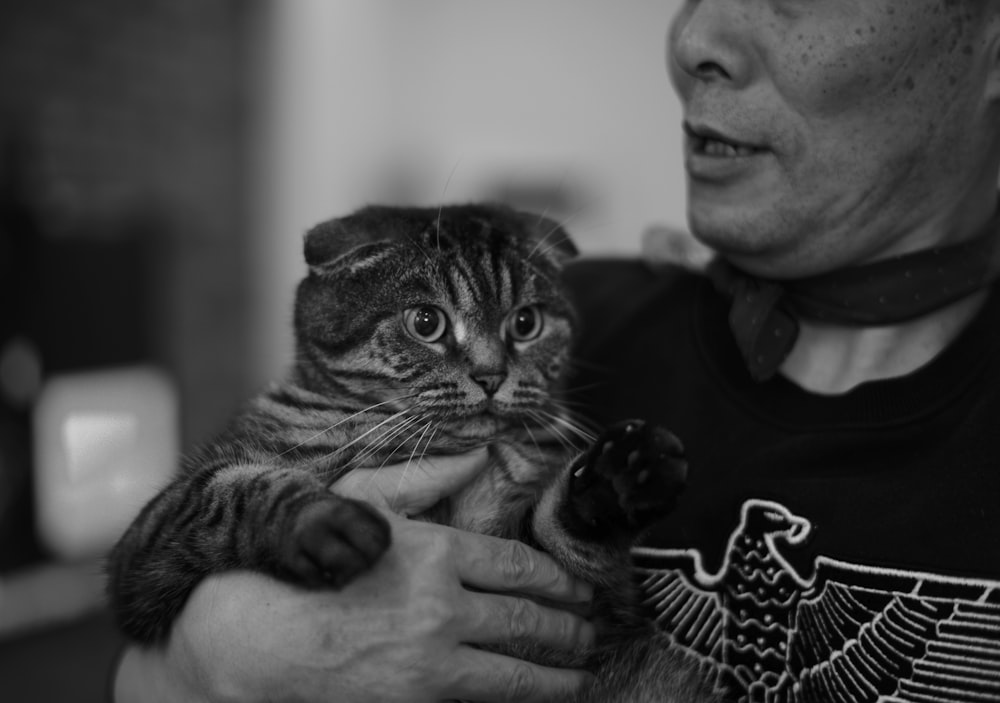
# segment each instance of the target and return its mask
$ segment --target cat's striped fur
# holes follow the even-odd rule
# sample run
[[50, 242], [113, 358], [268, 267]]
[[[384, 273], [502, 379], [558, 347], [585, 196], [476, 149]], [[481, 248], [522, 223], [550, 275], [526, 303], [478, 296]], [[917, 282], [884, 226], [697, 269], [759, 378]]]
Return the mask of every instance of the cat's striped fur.
[[[256, 569], [302, 585], [339, 587], [370, 566], [390, 544], [388, 524], [370, 506], [333, 495], [327, 487], [352, 468], [378, 466], [427, 454], [448, 454], [488, 445], [491, 466], [459, 496], [437, 506], [425, 517], [475, 531], [520, 539], [550, 551], [569, 568], [600, 587], [594, 612], [607, 632], [602, 649], [587, 660], [528, 648], [516, 654], [549, 663], [597, 666], [605, 688], [586, 700], [673, 700], [680, 678], [676, 660], [635, 611], [626, 550], [638, 527], [631, 511], [603, 532], [594, 528], [605, 519], [594, 511], [596, 493], [611, 488], [573, 488], [568, 466], [587, 436], [563, 411], [555, 396], [568, 359], [574, 315], [560, 285], [559, 268], [575, 251], [562, 229], [549, 220], [498, 206], [468, 205], [426, 209], [372, 207], [313, 228], [304, 240], [308, 273], [299, 286], [296, 301], [297, 360], [287, 379], [256, 396], [219, 439], [186, 460], [178, 477], [147, 505], [109, 556], [109, 593], [122, 630], [141, 644], [163, 643], [192, 588], [209, 573], [236, 568]], [[610, 455], [608, 440], [577, 461], [573, 471], [582, 476]], [[676, 463], [666, 463], [664, 507], [673, 498]], [[661, 463], [670, 451], [651, 433], [650, 440]]]

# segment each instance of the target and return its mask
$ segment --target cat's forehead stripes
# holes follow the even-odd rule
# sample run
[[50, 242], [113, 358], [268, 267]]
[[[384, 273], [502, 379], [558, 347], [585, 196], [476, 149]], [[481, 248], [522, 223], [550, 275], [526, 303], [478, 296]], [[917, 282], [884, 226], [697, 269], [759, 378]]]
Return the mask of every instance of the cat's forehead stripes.
[[442, 264], [440, 271], [451, 294], [472, 301], [477, 305], [497, 305], [505, 309], [514, 305], [532, 271], [526, 263], [526, 249], [523, 241], [514, 234], [493, 228], [477, 220], [472, 226], [456, 227], [449, 223], [443, 224], [439, 232], [436, 228], [423, 232], [422, 246], [433, 246], [432, 251]]

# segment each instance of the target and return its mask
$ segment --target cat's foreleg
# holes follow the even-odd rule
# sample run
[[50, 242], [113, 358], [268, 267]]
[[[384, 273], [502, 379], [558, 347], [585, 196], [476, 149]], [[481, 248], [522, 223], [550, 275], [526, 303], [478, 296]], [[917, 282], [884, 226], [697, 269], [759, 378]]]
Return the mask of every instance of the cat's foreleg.
[[122, 630], [134, 640], [148, 644], [165, 641], [172, 625], [194, 587], [209, 573], [235, 569], [252, 569], [304, 586], [339, 588], [373, 565], [390, 544], [390, 529], [385, 519], [368, 504], [334, 495], [314, 477], [301, 470], [253, 465], [236, 465], [196, 471], [173, 482], [145, 507], [108, 557], [109, 597]]
[[670, 512], [683, 488], [687, 473], [687, 464], [681, 442], [666, 429], [637, 420], [628, 420], [611, 426], [602, 433], [590, 449], [578, 458], [570, 467], [566, 498], [560, 507], [560, 517], [565, 527], [578, 536], [601, 541], [619, 537], [629, 543], [644, 529]]
[[534, 539], [572, 572], [595, 585], [614, 590], [623, 586], [629, 571], [629, 549], [641, 532], [672, 509], [685, 481], [687, 466], [681, 443], [667, 430], [635, 419], [614, 425], [605, 430], [589, 449], [574, 460], [569, 466], [543, 493], [533, 512], [531, 529]]

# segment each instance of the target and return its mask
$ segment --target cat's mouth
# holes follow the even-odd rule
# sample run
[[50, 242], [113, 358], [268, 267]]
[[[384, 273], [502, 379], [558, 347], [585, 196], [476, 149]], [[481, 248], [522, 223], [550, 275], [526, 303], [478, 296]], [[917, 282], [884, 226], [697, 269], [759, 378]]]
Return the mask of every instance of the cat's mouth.
[[476, 442], [483, 440], [491, 441], [501, 434], [522, 431], [528, 426], [537, 432], [544, 431], [537, 418], [538, 413], [524, 407], [513, 407], [490, 401], [468, 406], [461, 408], [453, 408], [447, 415], [439, 416], [437, 433], [458, 440]]
[[449, 433], [456, 437], [464, 439], [487, 439], [510, 427], [511, 421], [500, 416], [489, 410], [457, 419], [449, 424]]

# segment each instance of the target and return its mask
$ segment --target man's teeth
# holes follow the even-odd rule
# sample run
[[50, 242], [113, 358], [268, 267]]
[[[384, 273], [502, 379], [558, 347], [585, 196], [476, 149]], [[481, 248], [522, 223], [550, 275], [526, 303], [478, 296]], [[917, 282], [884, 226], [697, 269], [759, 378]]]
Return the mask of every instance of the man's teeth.
[[705, 139], [703, 143], [702, 152], [709, 156], [725, 157], [748, 156], [752, 155], [755, 150], [749, 147], [739, 146], [717, 140], [709, 139]]

